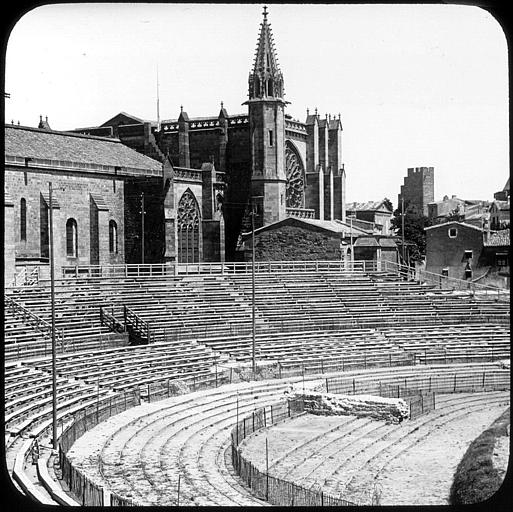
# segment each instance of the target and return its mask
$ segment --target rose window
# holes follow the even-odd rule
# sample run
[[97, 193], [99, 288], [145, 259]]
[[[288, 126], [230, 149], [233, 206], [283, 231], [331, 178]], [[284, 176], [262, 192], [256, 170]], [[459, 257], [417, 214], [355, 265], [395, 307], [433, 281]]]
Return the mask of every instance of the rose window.
[[287, 146], [285, 151], [286, 169], [286, 176], [287, 180], [286, 189], [286, 206], [289, 208], [304, 208], [304, 168], [300, 159], [296, 152], [291, 148]]

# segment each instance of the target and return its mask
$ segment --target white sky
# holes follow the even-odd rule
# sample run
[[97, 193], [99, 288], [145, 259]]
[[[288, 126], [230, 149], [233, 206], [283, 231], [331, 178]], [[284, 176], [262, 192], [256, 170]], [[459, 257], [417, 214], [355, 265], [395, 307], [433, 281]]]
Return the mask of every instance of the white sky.
[[[343, 116], [343, 159], [347, 172], [347, 201], [377, 200], [388, 196], [396, 207], [398, 194], [408, 167], [435, 166], [435, 199], [454, 194], [467, 199], [493, 199], [493, 193], [503, 188], [509, 174], [508, 78], [506, 40], [501, 27], [488, 12], [473, 6], [433, 5], [332, 5], [278, 4], [269, 6], [269, 18], [284, 79], [288, 113], [304, 122], [307, 109]], [[230, 115], [246, 111], [248, 75], [253, 63], [263, 4], [70, 4], [42, 6], [26, 14], [14, 27], [7, 46], [5, 90], [11, 94], [5, 106], [6, 121], [37, 127], [39, 115], [48, 116], [51, 128], [59, 130], [99, 125], [120, 111], [156, 121], [156, 76], [159, 69], [161, 119], [177, 118], [182, 103], [190, 117], [218, 114], [221, 100]]]

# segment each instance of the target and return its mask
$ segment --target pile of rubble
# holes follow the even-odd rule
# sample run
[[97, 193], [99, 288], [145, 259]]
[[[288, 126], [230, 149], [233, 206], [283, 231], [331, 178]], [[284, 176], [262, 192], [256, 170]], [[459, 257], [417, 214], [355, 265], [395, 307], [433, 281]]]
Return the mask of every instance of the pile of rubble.
[[344, 415], [365, 416], [392, 423], [399, 423], [409, 417], [409, 409], [407, 404], [403, 399], [393, 398], [386, 398], [373, 395], [345, 395], [326, 393], [318, 393], [305, 390], [305, 394], [294, 393], [289, 395], [290, 398], [303, 398], [305, 402], [305, 408], [308, 413], [319, 415]]

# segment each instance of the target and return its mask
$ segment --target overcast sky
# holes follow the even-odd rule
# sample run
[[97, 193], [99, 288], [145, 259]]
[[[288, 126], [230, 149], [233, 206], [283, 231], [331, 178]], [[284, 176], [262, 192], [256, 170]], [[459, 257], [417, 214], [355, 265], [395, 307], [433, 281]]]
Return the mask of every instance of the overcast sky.
[[[394, 205], [408, 167], [429, 166], [435, 167], [435, 199], [454, 194], [467, 199], [493, 199], [493, 193], [503, 188], [509, 174], [509, 152], [507, 46], [502, 28], [488, 12], [474, 6], [423, 5], [328, 5], [282, 4], [269, 6], [269, 18], [284, 79], [288, 114], [304, 122], [307, 107], [322, 114], [341, 115], [343, 127], [343, 159], [347, 172], [347, 201], [378, 200], [388, 196]], [[148, 120], [156, 120], [157, 74], [158, 67], [161, 119], [177, 118], [182, 104], [190, 117], [217, 115], [222, 101], [229, 114], [246, 112], [247, 80], [253, 61], [263, 4], [71, 4], [39, 7], [23, 16], [14, 28], [8, 42], [6, 62], [6, 121], [36, 127], [40, 115], [47, 116], [51, 127], [58, 130], [100, 125], [121, 110]]]

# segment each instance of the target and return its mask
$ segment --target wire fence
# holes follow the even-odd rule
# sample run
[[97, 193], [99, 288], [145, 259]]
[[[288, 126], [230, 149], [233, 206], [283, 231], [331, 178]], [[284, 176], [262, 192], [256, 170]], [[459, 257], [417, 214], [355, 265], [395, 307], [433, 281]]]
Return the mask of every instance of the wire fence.
[[277, 478], [269, 475], [268, 471], [261, 471], [250, 461], [241, 455], [240, 444], [244, 439], [256, 431], [284, 420], [304, 414], [305, 410], [305, 401], [301, 398], [296, 398], [254, 410], [252, 414], [239, 421], [231, 431], [231, 441], [232, 465], [235, 471], [257, 496], [275, 505], [282, 506], [354, 506], [356, 503], [316, 490], [306, 488], [283, 479]]
[[63, 432], [59, 440], [59, 461], [62, 478], [70, 490], [83, 506], [136, 506], [135, 502], [108, 491], [88, 478], [74, 466], [67, 456], [68, 451], [76, 440], [89, 430], [110, 417], [140, 404], [140, 394], [137, 388], [100, 401], [96, 404], [80, 411], [74, 415], [73, 422]]
[[380, 396], [397, 396], [398, 393], [407, 396], [415, 390], [420, 390], [424, 393], [428, 392], [444, 393], [497, 391], [510, 389], [510, 369], [491, 369], [475, 372], [457, 372], [449, 373], [435, 374], [425, 375], [417, 374], [401, 377], [397, 377], [392, 374], [388, 378], [368, 379], [360, 379], [348, 377], [331, 377], [325, 379], [326, 391], [330, 393], [345, 394], [376, 394]]

